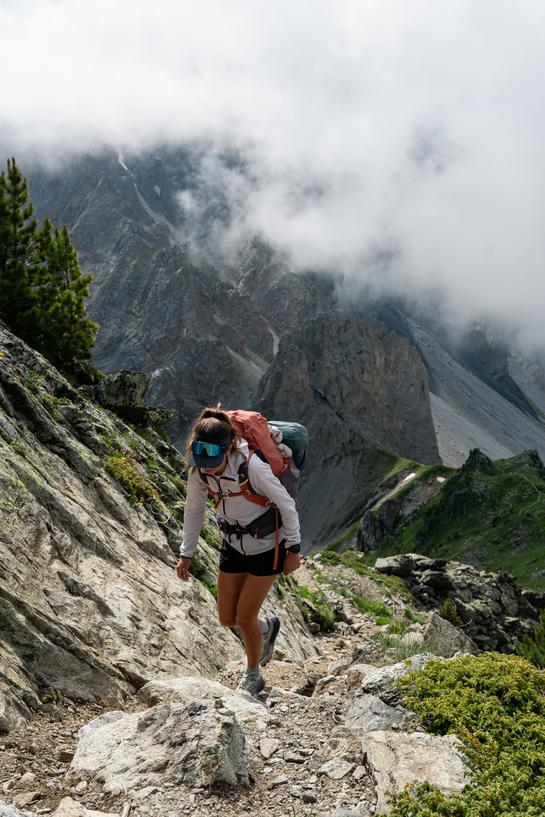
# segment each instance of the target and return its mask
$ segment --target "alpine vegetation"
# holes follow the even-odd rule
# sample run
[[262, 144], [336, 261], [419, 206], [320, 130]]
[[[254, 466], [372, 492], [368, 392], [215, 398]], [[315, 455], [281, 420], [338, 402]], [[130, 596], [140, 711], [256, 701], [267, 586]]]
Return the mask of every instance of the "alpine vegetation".
[[416, 713], [426, 730], [437, 735], [455, 734], [464, 742], [464, 750], [473, 773], [472, 781], [459, 793], [447, 798], [437, 788], [427, 782], [410, 786], [403, 792], [392, 797], [390, 817], [501, 817], [539, 817], [545, 810], [545, 780], [543, 773], [545, 758], [544, 722], [545, 708], [545, 675], [522, 657], [485, 653], [478, 656], [463, 656], [452, 662], [431, 661], [420, 671], [409, 673], [398, 682], [407, 706]]
[[13, 158], [7, 160], [7, 169], [0, 174], [0, 317], [12, 331], [26, 341], [62, 370], [74, 373], [81, 369], [81, 364], [90, 358], [98, 326], [88, 318], [84, 303], [93, 276], [83, 275], [67, 227], [56, 228], [47, 218], [41, 227], [33, 217], [34, 208], [30, 200], [27, 182]]

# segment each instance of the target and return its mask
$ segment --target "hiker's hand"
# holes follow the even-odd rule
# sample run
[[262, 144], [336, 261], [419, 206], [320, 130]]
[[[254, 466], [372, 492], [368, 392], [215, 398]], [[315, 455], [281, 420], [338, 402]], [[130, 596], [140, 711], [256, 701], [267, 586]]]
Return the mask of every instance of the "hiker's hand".
[[177, 573], [180, 579], [186, 582], [189, 578], [190, 572], [191, 558], [187, 557], [180, 557], [177, 566]]
[[287, 575], [293, 572], [299, 568], [301, 564], [301, 558], [299, 553], [295, 553], [287, 549], [285, 560], [283, 574]]

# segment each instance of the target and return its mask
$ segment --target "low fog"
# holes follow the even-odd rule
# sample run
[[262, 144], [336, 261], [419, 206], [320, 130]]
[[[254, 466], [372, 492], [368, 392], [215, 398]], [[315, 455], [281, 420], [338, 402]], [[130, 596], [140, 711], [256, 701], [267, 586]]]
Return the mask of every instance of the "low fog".
[[[444, 293], [453, 321], [491, 318], [508, 328], [516, 325], [522, 342], [545, 344], [545, 233], [541, 221], [545, 206], [545, 6], [537, 0], [515, 4], [496, 0], [407, 0], [262, 2], [258, 0], [143, 1], [0, 0], [0, 144], [5, 155], [15, 154], [20, 164], [37, 160], [56, 166], [77, 154], [104, 150], [143, 151], [164, 144], [202, 143], [209, 146], [200, 170], [228, 193], [237, 214], [230, 241], [254, 231], [291, 255], [294, 266], [337, 270], [350, 285], [397, 293]], [[245, 160], [245, 172], [227, 167], [217, 158], [226, 148], [238, 150]], [[199, 207], [187, 192], [180, 191], [180, 208]]]

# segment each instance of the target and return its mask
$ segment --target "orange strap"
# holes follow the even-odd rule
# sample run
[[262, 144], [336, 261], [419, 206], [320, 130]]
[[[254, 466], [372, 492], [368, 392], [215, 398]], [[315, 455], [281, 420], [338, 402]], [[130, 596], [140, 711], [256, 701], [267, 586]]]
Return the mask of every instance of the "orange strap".
[[243, 496], [249, 501], [264, 507], [275, 506], [268, 499], [251, 491], [249, 483], [248, 468], [249, 462], [254, 452], [255, 451], [251, 450], [246, 462], [246, 479], [240, 483], [240, 491], [236, 492], [229, 492], [226, 494], [222, 494], [218, 491], [214, 491], [205, 479], [205, 483], [209, 493], [215, 498], [215, 505], [218, 509], [222, 499], [239, 496]]
[[218, 508], [223, 498], [229, 498], [239, 496], [244, 496], [249, 501], [264, 507], [269, 507], [273, 505], [268, 499], [262, 496], [252, 493], [249, 488], [248, 483], [244, 483], [240, 486], [241, 490], [237, 492], [230, 492], [223, 494], [215, 490], [208, 485], [206, 486], [208, 491], [214, 498], [216, 508]]

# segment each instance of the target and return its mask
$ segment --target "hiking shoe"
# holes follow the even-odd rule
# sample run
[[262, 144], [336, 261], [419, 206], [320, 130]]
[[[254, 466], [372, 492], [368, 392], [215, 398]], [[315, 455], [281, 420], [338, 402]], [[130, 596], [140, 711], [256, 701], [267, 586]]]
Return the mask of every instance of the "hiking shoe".
[[265, 681], [260, 671], [259, 674], [255, 673], [245, 673], [242, 678], [237, 687], [235, 692], [247, 692], [254, 697], [257, 697], [260, 692], [265, 688]]
[[263, 645], [261, 655], [259, 662], [260, 666], [265, 666], [270, 660], [273, 654], [275, 646], [275, 642], [280, 629], [280, 621], [278, 617], [274, 616], [267, 619], [269, 627], [267, 635], [263, 638]]

